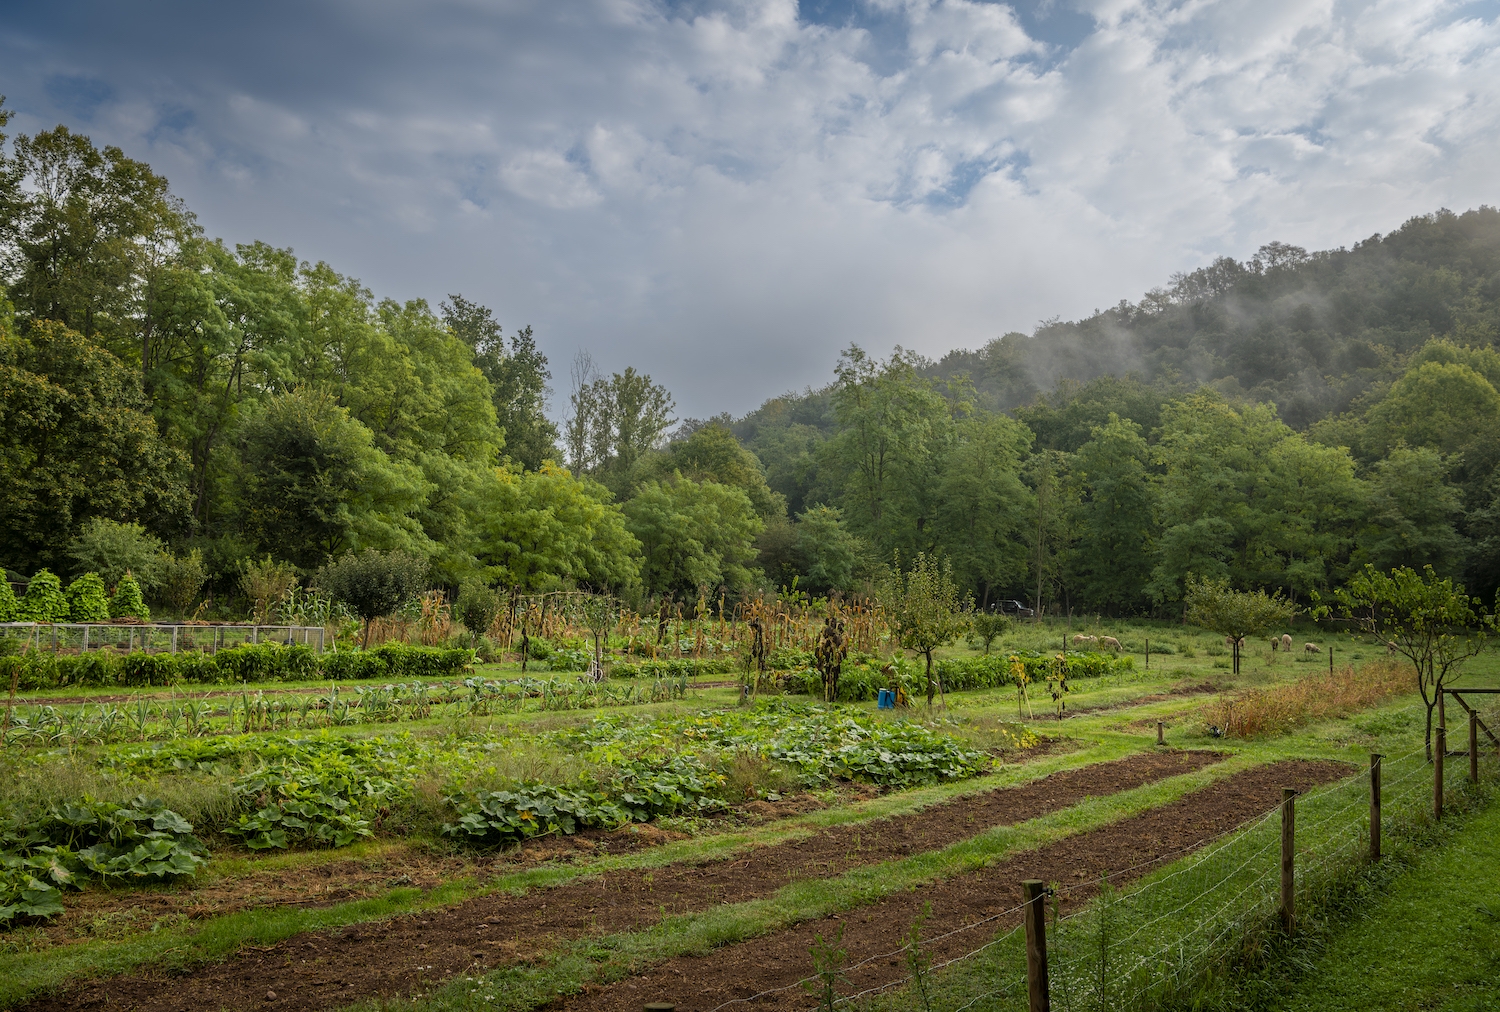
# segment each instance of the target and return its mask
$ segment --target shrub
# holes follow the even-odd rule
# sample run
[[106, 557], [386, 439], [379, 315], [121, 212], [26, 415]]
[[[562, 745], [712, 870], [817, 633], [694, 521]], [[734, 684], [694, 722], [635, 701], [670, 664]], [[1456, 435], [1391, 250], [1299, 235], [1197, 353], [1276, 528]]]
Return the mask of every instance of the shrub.
[[65, 595], [68, 603], [70, 619], [74, 622], [104, 622], [110, 618], [107, 589], [103, 580], [98, 573], [90, 572], [74, 580], [68, 587]]
[[157, 565], [157, 591], [162, 601], [178, 614], [185, 615], [197, 600], [199, 594], [209, 575], [200, 549], [193, 548], [185, 556], [177, 556], [170, 552], [161, 552]]
[[419, 594], [425, 589], [428, 570], [428, 562], [419, 556], [401, 551], [382, 552], [367, 550], [361, 554], [350, 553], [324, 566], [317, 575], [315, 585], [318, 590], [349, 605], [366, 623], [366, 643], [368, 639], [370, 620], [391, 614], [405, 601]]
[[687, 658], [669, 658], [637, 662], [618, 662], [612, 665], [610, 676], [624, 678], [649, 677], [658, 678], [695, 677], [705, 675], [733, 673], [737, 664], [730, 658], [697, 659]]
[[480, 582], [466, 582], [460, 589], [455, 608], [456, 617], [470, 633], [471, 645], [477, 646], [479, 638], [488, 632], [501, 606], [499, 597], [495, 590]]
[[69, 548], [69, 555], [77, 565], [76, 571], [98, 573], [108, 586], [116, 585], [130, 572], [148, 586], [155, 586], [156, 567], [162, 548], [160, 540], [146, 533], [141, 525], [94, 517], [83, 524]]
[[261, 562], [249, 562], [242, 566], [239, 584], [252, 605], [252, 621], [259, 625], [272, 620], [272, 610], [297, 584], [296, 568], [289, 562], [275, 562], [268, 556]]
[[20, 603], [19, 615], [20, 621], [41, 622], [65, 622], [69, 616], [68, 605], [59, 578], [46, 568], [33, 575], [26, 592]]
[[12, 622], [18, 620], [20, 605], [8, 580], [3, 578], [4, 574], [0, 570], [0, 622]]
[[150, 612], [143, 599], [140, 585], [128, 571], [120, 581], [109, 603], [109, 610], [111, 618], [134, 617], [144, 621], [150, 619]]
[[1284, 733], [1310, 721], [1344, 716], [1377, 704], [1409, 688], [1412, 671], [1409, 665], [1381, 660], [1365, 666], [1357, 672], [1352, 667], [1286, 684], [1221, 697], [1203, 709], [1204, 720], [1211, 735], [1250, 738]]

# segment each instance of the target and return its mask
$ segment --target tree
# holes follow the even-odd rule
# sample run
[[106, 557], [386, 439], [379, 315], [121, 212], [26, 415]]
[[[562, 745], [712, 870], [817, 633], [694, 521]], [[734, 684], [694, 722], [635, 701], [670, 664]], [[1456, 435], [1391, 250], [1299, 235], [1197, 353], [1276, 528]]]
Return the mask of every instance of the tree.
[[1399, 567], [1385, 574], [1368, 565], [1333, 594], [1338, 615], [1364, 633], [1393, 648], [1413, 663], [1418, 690], [1426, 707], [1426, 743], [1428, 760], [1432, 758], [1432, 713], [1449, 678], [1466, 661], [1486, 647], [1486, 629], [1494, 627], [1494, 619], [1483, 615], [1477, 599], [1471, 599], [1448, 577], [1439, 577], [1429, 564], [1420, 574], [1409, 567]]
[[1156, 491], [1148, 466], [1151, 453], [1138, 425], [1111, 412], [1105, 424], [1092, 429], [1091, 438], [1076, 451], [1071, 465], [1076, 489], [1071, 523], [1077, 539], [1069, 558], [1069, 582], [1083, 605], [1111, 613], [1136, 611], [1149, 601], [1144, 590], [1149, 580], [1155, 539]]
[[674, 400], [665, 388], [631, 367], [606, 379], [598, 376], [592, 361], [583, 353], [575, 364], [566, 437], [569, 462], [574, 474], [595, 473], [618, 493], [623, 490], [638, 459], [659, 446], [671, 425]]
[[368, 646], [371, 620], [389, 615], [405, 602], [426, 590], [428, 563], [422, 556], [398, 550], [386, 552], [368, 549], [358, 554], [350, 552], [328, 563], [318, 571], [314, 583], [317, 590], [349, 605], [366, 623], [361, 645]]
[[1027, 570], [1025, 539], [1028, 515], [1034, 507], [1034, 495], [1020, 480], [1020, 460], [1031, 444], [1031, 434], [1024, 426], [1003, 415], [983, 415], [958, 422], [953, 443], [941, 462], [931, 528], [933, 540], [950, 562], [960, 585], [977, 594], [982, 607], [997, 590], [1019, 584]]
[[148, 533], [138, 524], [120, 522], [96, 516], [84, 523], [70, 545], [68, 552], [75, 564], [75, 572], [99, 574], [107, 588], [112, 588], [130, 571], [143, 586], [155, 586], [162, 547], [161, 541]]
[[470, 581], [463, 584], [455, 604], [454, 614], [470, 633], [471, 647], [478, 647], [480, 637], [486, 635], [500, 610], [501, 602], [496, 590], [479, 581]]
[[444, 322], [452, 332], [474, 350], [474, 362], [491, 384], [497, 423], [504, 433], [507, 454], [527, 470], [539, 469], [544, 461], [557, 459], [558, 430], [546, 415], [551, 375], [546, 356], [537, 349], [531, 328], [527, 326], [516, 332], [507, 346], [500, 327], [489, 308], [470, 301], [457, 294], [451, 294], [441, 307]]
[[931, 707], [935, 693], [942, 688], [933, 676], [933, 654], [936, 649], [951, 642], [968, 628], [972, 599], [960, 599], [958, 589], [952, 579], [951, 566], [925, 553], [918, 553], [909, 571], [902, 571], [899, 554], [894, 558], [892, 566], [880, 588], [878, 597], [888, 616], [899, 644], [922, 655], [926, 662], [927, 703]]
[[1464, 541], [1453, 525], [1462, 512], [1459, 491], [1447, 484], [1447, 465], [1436, 451], [1425, 447], [1413, 449], [1398, 445], [1385, 460], [1375, 463], [1365, 521], [1366, 525], [1360, 536], [1356, 558], [1381, 571], [1430, 565], [1439, 573], [1452, 574], [1463, 560]]
[[857, 569], [864, 551], [862, 543], [846, 529], [840, 509], [831, 506], [813, 505], [797, 516], [794, 535], [795, 556], [803, 577], [802, 583], [811, 592], [824, 594], [852, 590]]
[[1387, 452], [1399, 444], [1430, 448], [1449, 453], [1459, 450], [1477, 429], [1492, 426], [1500, 417], [1500, 395], [1490, 381], [1468, 365], [1455, 361], [1428, 361], [1416, 365], [1398, 379], [1383, 399], [1368, 411], [1368, 438], [1372, 448]]
[[711, 481], [743, 490], [757, 515], [767, 524], [786, 515], [785, 498], [769, 488], [759, 460], [740, 444], [723, 419], [713, 419], [697, 427], [688, 437], [672, 442], [664, 452], [645, 456], [636, 468], [635, 480], [663, 480], [676, 474], [696, 482]]
[[9, 566], [28, 569], [39, 563], [59, 564], [81, 523], [93, 516], [170, 528], [187, 515], [188, 504], [182, 455], [162, 442], [142, 396], [139, 378], [113, 355], [76, 332], [54, 323], [38, 323], [22, 338], [0, 328], [0, 516], [0, 556]]
[[544, 464], [540, 470], [519, 473], [506, 469], [497, 470], [477, 509], [478, 557], [490, 582], [531, 592], [576, 585], [622, 592], [637, 586], [640, 574], [639, 543], [627, 528], [626, 518], [608, 490], [587, 477], [578, 478], [555, 464]]
[[251, 604], [251, 621], [256, 624], [268, 623], [277, 617], [278, 606], [298, 585], [296, 566], [284, 561], [276, 561], [268, 555], [262, 560], [241, 561], [239, 586]]
[[755, 558], [755, 538], [764, 528], [743, 490], [711, 482], [697, 483], [682, 477], [661, 482], [649, 481], [623, 507], [628, 531], [641, 545], [642, 559], [641, 576], [649, 592], [688, 596], [702, 589], [726, 588], [732, 592], [748, 588], [752, 581], [750, 566]]
[[155, 572], [157, 595], [179, 616], [187, 616], [208, 578], [208, 572], [201, 549], [193, 548], [181, 555], [164, 550], [158, 558]]
[[1260, 634], [1276, 625], [1290, 621], [1296, 610], [1292, 604], [1278, 595], [1268, 595], [1262, 590], [1238, 592], [1231, 589], [1227, 580], [1214, 580], [1200, 577], [1188, 579], [1185, 596], [1186, 621], [1226, 636], [1232, 641], [1233, 673], [1239, 674], [1242, 642], [1246, 637]]
[[260, 545], [308, 570], [330, 556], [361, 548], [425, 548], [426, 540], [414, 515], [425, 500], [427, 490], [419, 470], [393, 461], [374, 445], [370, 430], [354, 419], [327, 394], [304, 386], [275, 398], [243, 426], [239, 442], [245, 471], [239, 476], [241, 529]]
[[975, 611], [971, 618], [971, 643], [978, 642], [982, 644], [985, 654], [989, 653], [995, 640], [1004, 634], [1011, 624], [1010, 617], [1001, 612]]

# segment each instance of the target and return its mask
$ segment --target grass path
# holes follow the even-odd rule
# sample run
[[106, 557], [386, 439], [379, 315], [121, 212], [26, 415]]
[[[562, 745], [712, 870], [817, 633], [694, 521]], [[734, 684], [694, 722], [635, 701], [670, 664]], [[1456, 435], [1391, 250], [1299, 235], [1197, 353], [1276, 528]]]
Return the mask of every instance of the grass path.
[[1447, 845], [1421, 854], [1412, 870], [1399, 878], [1379, 900], [1340, 931], [1306, 976], [1300, 989], [1279, 1006], [1286, 1012], [1500, 1012], [1500, 806], [1492, 806], [1469, 823]]

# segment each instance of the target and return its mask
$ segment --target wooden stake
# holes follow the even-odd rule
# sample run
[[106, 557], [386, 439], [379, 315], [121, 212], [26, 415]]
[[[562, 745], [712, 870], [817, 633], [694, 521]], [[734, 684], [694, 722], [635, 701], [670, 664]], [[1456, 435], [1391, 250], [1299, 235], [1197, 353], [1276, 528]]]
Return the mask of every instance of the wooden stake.
[[1469, 779], [1471, 784], [1477, 785], [1479, 781], [1478, 742], [1478, 719], [1477, 712], [1469, 710]]
[[1378, 862], [1381, 857], [1381, 788], [1382, 754], [1370, 753], [1370, 781], [1371, 785], [1370, 808], [1370, 856], [1372, 861]]
[[1447, 745], [1446, 734], [1446, 728], [1440, 723], [1436, 731], [1436, 744], [1434, 768], [1434, 818], [1440, 820], [1443, 812], [1444, 773], [1444, 762]]
[[1283, 788], [1281, 809], [1282, 819], [1280, 899], [1280, 911], [1283, 927], [1287, 934], [1292, 934], [1295, 924], [1294, 881], [1295, 831], [1295, 799], [1297, 792], [1291, 788]]
[[1025, 909], [1024, 919], [1026, 935], [1027, 975], [1030, 1012], [1050, 1012], [1050, 1007], [1045, 930], [1045, 908], [1046, 890], [1043, 882], [1039, 880], [1024, 880], [1022, 884]]
[[1157, 723], [1157, 745], [1164, 745], [1164, 722], [1159, 720]]

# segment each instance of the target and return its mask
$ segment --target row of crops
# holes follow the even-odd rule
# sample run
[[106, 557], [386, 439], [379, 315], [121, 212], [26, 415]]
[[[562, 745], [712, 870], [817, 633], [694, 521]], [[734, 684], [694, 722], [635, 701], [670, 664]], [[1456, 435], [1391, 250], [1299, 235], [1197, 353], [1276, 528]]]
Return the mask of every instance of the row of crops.
[[[945, 692], [1045, 684], [1050, 680], [1107, 677], [1135, 671], [1135, 660], [1128, 655], [1087, 651], [1070, 651], [1065, 654], [1024, 650], [1003, 654], [990, 654], [973, 657], [940, 659], [934, 666], [934, 674]], [[874, 700], [881, 689], [902, 689], [910, 699], [926, 692], [925, 669], [903, 657], [888, 659], [859, 654], [846, 661], [838, 681], [838, 702], [858, 702]], [[815, 695], [824, 694], [824, 680], [809, 655], [783, 679], [790, 690]]]
[[[63, 891], [93, 880], [158, 881], [194, 874], [211, 846], [234, 842], [252, 849], [344, 846], [382, 832], [445, 835], [465, 846], [494, 847], [545, 834], [613, 828], [666, 816], [710, 816], [754, 795], [772, 796], [766, 785], [805, 789], [845, 780], [895, 788], [967, 778], [988, 769], [992, 758], [953, 736], [907, 720], [885, 721], [850, 709], [772, 698], [741, 710], [652, 717], [611, 714], [574, 727], [541, 733], [471, 733], [424, 739], [408, 734], [355, 738], [328, 729], [303, 736], [254, 734], [113, 744], [98, 749], [91, 776], [115, 799], [47, 797], [48, 765], [61, 759], [57, 752], [37, 753], [13, 763], [9, 799], [0, 808], [0, 923], [60, 911]], [[164, 793], [193, 799], [193, 810], [182, 814], [150, 796]], [[746, 767], [762, 771], [747, 780]]]
[[686, 698], [690, 685], [685, 676], [610, 684], [578, 680], [523, 678], [502, 680], [473, 677], [457, 681], [400, 683], [342, 688], [336, 683], [325, 693], [248, 691], [215, 699], [194, 698], [166, 700], [141, 697], [127, 704], [23, 705], [13, 708], [0, 733], [0, 743], [7, 747], [55, 747], [200, 737], [211, 735], [327, 728], [433, 719], [452, 720], [534, 710], [551, 711], [654, 703]]

